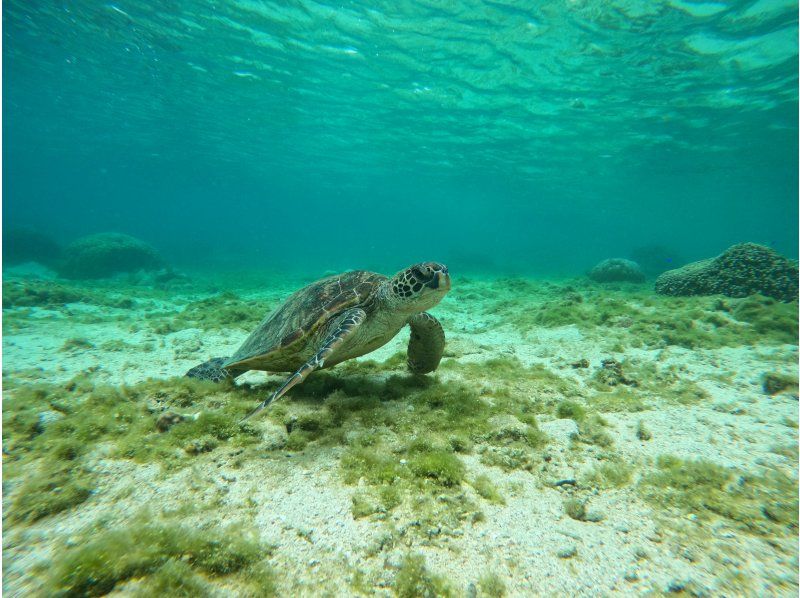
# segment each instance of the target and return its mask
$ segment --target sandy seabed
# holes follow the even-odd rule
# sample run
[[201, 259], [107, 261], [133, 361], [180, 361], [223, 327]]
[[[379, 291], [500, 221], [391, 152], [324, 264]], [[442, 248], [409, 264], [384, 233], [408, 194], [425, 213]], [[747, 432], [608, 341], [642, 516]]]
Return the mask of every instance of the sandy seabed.
[[[322, 375], [337, 397], [289, 395], [277, 413], [254, 422], [256, 441], [242, 448], [222, 439], [207, 450], [184, 450], [168, 468], [157, 459], [127, 459], [113, 449], [114, 439], [104, 437], [78, 458], [93, 478], [90, 496], [69, 508], [40, 516], [15, 516], [26, 481], [50, 449], [14, 437], [13, 408], [19, 392], [42, 384], [62, 389], [78, 376], [96, 386], [138, 385], [150, 378], [169, 380], [209, 357], [231, 355], [266, 311], [305, 281], [254, 274], [218, 282], [183, 282], [162, 290], [122, 282], [59, 286], [87, 296], [60, 305], [58, 296], [15, 300], [4, 311], [3, 359], [4, 395], [3, 589], [6, 596], [51, 595], [70, 586], [57, 574], [65, 559], [108, 530], [123, 529], [146, 511], [195, 528], [246, 526], [265, 549], [259, 558], [271, 569], [275, 594], [283, 596], [417, 595], [492, 596], [586, 596], [684, 593], [699, 596], [797, 596], [798, 586], [797, 518], [773, 515], [771, 504], [797, 509], [797, 347], [765, 334], [763, 341], [714, 341], [717, 330], [704, 319], [720, 298], [648, 300], [650, 285], [604, 287], [579, 280], [455, 278], [452, 293], [431, 312], [443, 322], [449, 340], [443, 365], [432, 378], [437, 386], [471, 389], [493, 407], [495, 393], [515, 405], [535, 404], [535, 421], [521, 421], [514, 414], [491, 410], [487, 429], [451, 450], [464, 469], [456, 480], [405, 478], [402, 496], [391, 504], [368, 505], [383, 489], [368, 476], [342, 474], [355, 434], [367, 433], [345, 416], [340, 437], [331, 430], [296, 441], [284, 423], [299, 421], [351, 391], [336, 386], [344, 379], [372, 380], [378, 389], [391, 376], [407, 377], [396, 355], [406, 349], [408, 331], [355, 365], [339, 366]], [[730, 474], [719, 492], [732, 496], [749, 482], [778, 474], [789, 484], [757, 486], [734, 510], [691, 494], [699, 479], [664, 481], [664, 456], [674, 456], [678, 463], [707, 462]], [[664, 317], [692, 319], [703, 337], [695, 343], [658, 341], [652, 314], [669, 305]], [[195, 580], [207, 595], [258, 595], [240, 577], [194, 568]], [[406, 454], [396, 449], [413, 439], [448, 440], [411, 420], [400, 429], [385, 423], [387, 453], [404, 466]], [[154, 570], [146, 568], [121, 576], [110, 591], [114, 595], [146, 594]], [[249, 388], [253, 406], [280, 382], [281, 376], [251, 371], [237, 382]], [[23, 288], [52, 289], [57, 283], [7, 271], [4, 296], [17, 297]], [[534, 316], [544, 310], [573, 305], [582, 310], [572, 323]], [[795, 378], [794, 383], [769, 395], [763, 387], [766, 374]], [[415, 487], [434, 504], [459, 503], [449, 512], [415, 505]], [[518, 440], [537, 426], [543, 440], [536, 447]], [[609, 360], [619, 363], [624, 377], [608, 382]], [[401, 393], [390, 406], [403, 414], [412, 401]], [[411, 576], [408, 555], [421, 555], [425, 564]], [[566, 513], [570, 499], [586, 507], [576, 518]], [[88, 586], [72, 594], [104, 594], [110, 589]], [[602, 476], [603, 466], [622, 470], [618, 480]], [[595, 307], [611, 310], [607, 317], [586, 318]], [[641, 313], [651, 314], [646, 330], [635, 326]], [[53, 407], [42, 404], [40, 419], [46, 423]], [[159, 406], [140, 412], [155, 422]], [[565, 401], [585, 411], [577, 415], [562, 407]], [[493, 490], [478, 492], [478, 477]]]

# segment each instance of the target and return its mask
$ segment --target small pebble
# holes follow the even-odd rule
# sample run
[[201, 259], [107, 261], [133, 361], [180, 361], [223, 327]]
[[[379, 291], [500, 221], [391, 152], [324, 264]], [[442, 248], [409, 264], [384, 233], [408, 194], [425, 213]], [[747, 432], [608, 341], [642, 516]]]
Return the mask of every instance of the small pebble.
[[577, 552], [577, 547], [573, 545], [568, 545], [558, 550], [557, 555], [559, 558], [566, 559], [576, 556]]
[[157, 420], [155, 425], [157, 430], [160, 432], [166, 432], [173, 426], [185, 420], [183, 415], [169, 411], [162, 414]]
[[386, 557], [384, 561], [384, 568], [389, 569], [400, 569], [402, 565], [402, 557], [398, 554], [393, 554]]
[[666, 591], [669, 593], [679, 593], [684, 591], [690, 582], [687, 580], [682, 580], [674, 579], [669, 582]]
[[592, 522], [596, 523], [602, 521], [606, 517], [602, 513], [595, 511], [589, 511], [585, 517], [585, 521]]
[[576, 480], [572, 478], [568, 478], [570, 479], [564, 479], [557, 481], [552, 485], [555, 487], [559, 487], [568, 485], [573, 486], [577, 484]]
[[641, 547], [638, 547], [634, 548], [633, 553], [634, 557], [638, 560], [643, 560], [649, 558], [648, 554], [645, 549]]

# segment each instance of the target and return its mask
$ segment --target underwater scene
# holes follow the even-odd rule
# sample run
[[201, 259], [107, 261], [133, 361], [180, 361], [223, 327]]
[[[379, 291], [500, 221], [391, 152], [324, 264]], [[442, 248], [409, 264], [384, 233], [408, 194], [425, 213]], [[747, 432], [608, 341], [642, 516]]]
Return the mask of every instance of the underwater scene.
[[382, 597], [798, 596], [798, 6], [793, 0], [289, 0], [41, 1], [2, 2], [3, 103], [2, 252], [2, 588], [4, 596]]

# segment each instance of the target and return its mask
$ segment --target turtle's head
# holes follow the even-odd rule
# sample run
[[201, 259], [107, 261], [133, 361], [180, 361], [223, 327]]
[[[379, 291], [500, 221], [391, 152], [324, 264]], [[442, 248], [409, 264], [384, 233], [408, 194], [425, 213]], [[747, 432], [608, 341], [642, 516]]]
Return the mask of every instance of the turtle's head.
[[422, 312], [435, 306], [451, 288], [450, 277], [446, 266], [436, 262], [423, 262], [412, 266], [397, 273], [389, 282], [389, 286], [391, 301], [405, 310], [413, 312]]

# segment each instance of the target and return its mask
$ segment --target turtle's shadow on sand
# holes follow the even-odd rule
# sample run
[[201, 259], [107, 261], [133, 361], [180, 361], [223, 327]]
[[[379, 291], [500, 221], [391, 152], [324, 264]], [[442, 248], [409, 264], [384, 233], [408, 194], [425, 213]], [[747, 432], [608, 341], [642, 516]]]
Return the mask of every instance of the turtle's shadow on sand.
[[[266, 416], [274, 423], [286, 426], [291, 437], [299, 430], [310, 440], [322, 440], [326, 437], [335, 444], [340, 443], [331, 436], [336, 436], [344, 429], [377, 427], [390, 424], [397, 416], [398, 410], [404, 410], [414, 402], [414, 396], [425, 390], [441, 384], [435, 377], [396, 372], [364, 374], [342, 371], [337, 373], [316, 372], [301, 385], [294, 388], [278, 403], [270, 407]], [[279, 386], [280, 381], [271, 380], [265, 385], [242, 385], [238, 388], [246, 387], [245, 393], [261, 400]]]
[[[407, 373], [371, 374], [356, 374], [342, 371], [334, 373], [325, 371], [314, 373], [305, 381], [291, 390], [280, 402], [304, 403], [319, 406], [335, 393], [341, 396], [356, 397], [377, 396], [382, 401], [392, 401], [406, 398], [417, 392], [441, 383], [432, 377]], [[263, 383], [245, 383], [237, 386], [237, 390], [245, 394], [263, 398], [276, 390], [284, 381], [275, 374], [271, 374], [269, 380]]]

